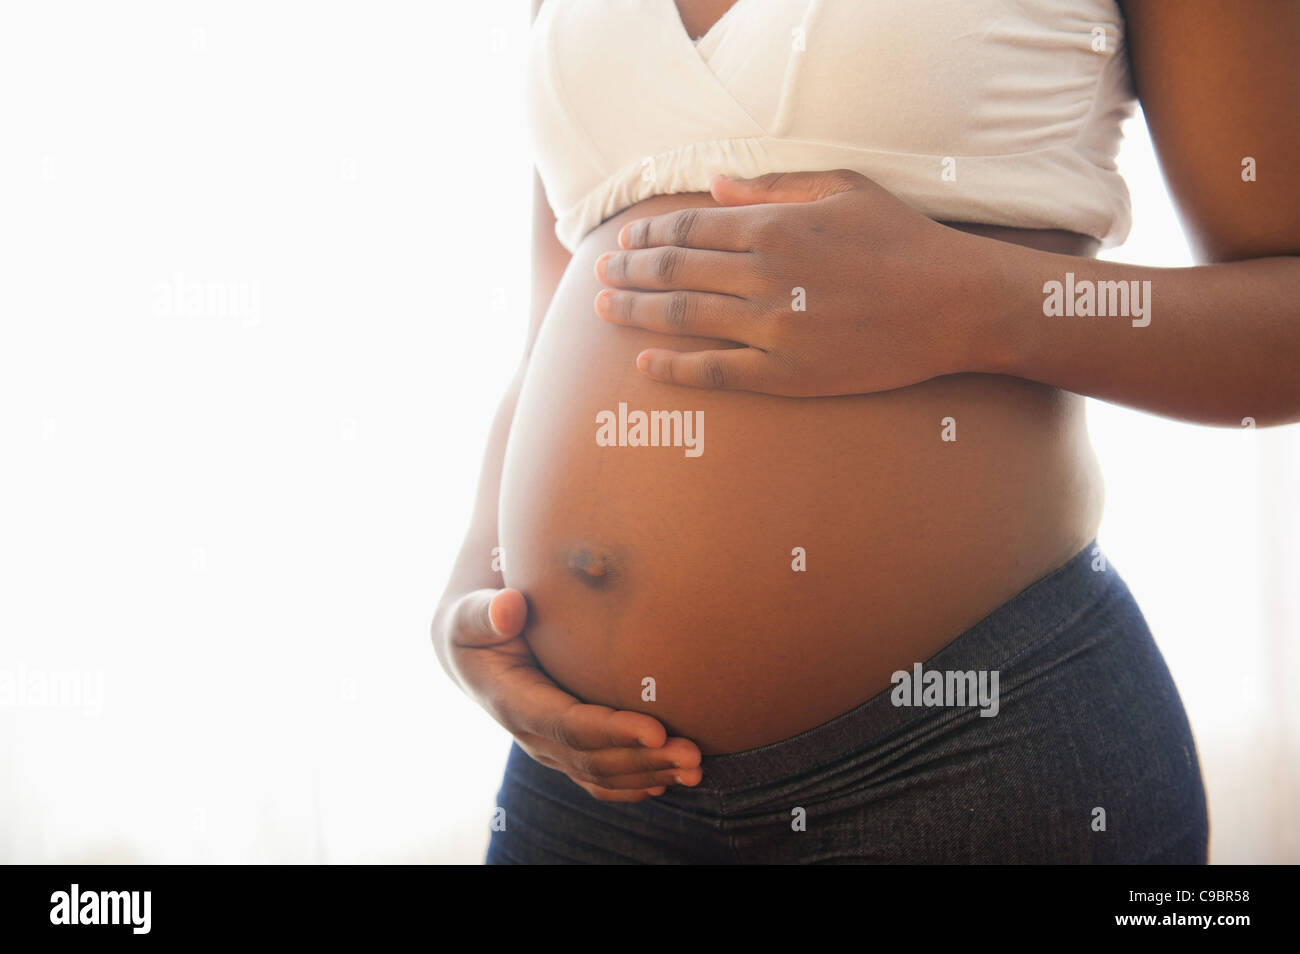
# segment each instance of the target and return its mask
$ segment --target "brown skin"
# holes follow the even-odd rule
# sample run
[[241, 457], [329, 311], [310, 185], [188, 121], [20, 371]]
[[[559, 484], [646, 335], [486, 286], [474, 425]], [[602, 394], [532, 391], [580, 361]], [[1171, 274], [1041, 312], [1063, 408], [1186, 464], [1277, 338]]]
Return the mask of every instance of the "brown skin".
[[441, 665], [463, 690], [514, 736], [521, 748], [537, 761], [562, 771], [599, 800], [638, 801], [662, 793], [668, 784], [699, 782], [699, 748], [685, 739], [670, 739], [661, 722], [649, 716], [586, 703], [565, 692], [541, 672], [522, 634], [527, 615], [526, 600], [518, 590], [502, 588], [501, 574], [492, 569], [491, 552], [497, 545], [497, 507], [503, 456], [524, 370], [552, 295], [570, 257], [554, 236], [555, 219], [545, 201], [540, 182], [535, 180], [532, 313], [525, 352], [495, 416], [488, 439], [470, 528], [434, 617], [431, 632]]
[[[693, 741], [670, 737], [660, 721], [644, 714], [588, 704], [566, 693], [541, 672], [523, 634], [527, 613], [526, 599], [518, 590], [502, 587], [502, 575], [494, 570], [489, 556], [498, 543], [497, 513], [503, 457], [519, 391], [539, 329], [571, 257], [555, 236], [556, 219], [546, 200], [540, 179], [534, 174], [532, 282], [529, 329], [524, 354], [495, 415], [486, 446], [470, 527], [430, 627], [439, 662], [458, 685], [497, 721], [533, 759], [561, 771], [600, 801], [640, 801], [663, 792], [668, 784], [698, 784], [701, 753]], [[535, 17], [543, 0], [532, 0], [532, 13]]]
[[[658, 717], [670, 733], [693, 740], [705, 754], [733, 752], [785, 738], [832, 718], [888, 686], [891, 673], [925, 659], [1007, 599], [1078, 552], [1096, 530], [1102, 494], [1079, 397], [1010, 377], [959, 374], [884, 393], [799, 400], [737, 391], [675, 389], [641, 375], [632, 364], [636, 354], [657, 339], [683, 347], [692, 342], [601, 322], [592, 312], [596, 258], [616, 246], [618, 230], [628, 219], [671, 209], [708, 207], [707, 194], [657, 195], [604, 222], [583, 239], [550, 303], [517, 404], [499, 482], [497, 542], [507, 554], [504, 582], [529, 596], [527, 642], [543, 671], [577, 699]], [[633, 409], [680, 409], [704, 415], [704, 454], [692, 460], [679, 447], [615, 448], [597, 446], [595, 416], [622, 403]], [[942, 420], [952, 414], [958, 422], [958, 441], [942, 441]], [[1020, 231], [1005, 238], [1036, 243], [1051, 237]], [[807, 572], [795, 572], [794, 547], [807, 552]], [[656, 679], [656, 698], [641, 698], [645, 677]]]
[[699, 40], [733, 5], [733, 0], [677, 0], [678, 11], [684, 28], [692, 40]]
[[[1138, 89], [1172, 191], [1202, 260], [1241, 265], [1174, 285], [1171, 270], [1160, 270], [1157, 315], [1196, 331], [1167, 337], [1140, 357], [1128, 350], [1149, 328], [1089, 336], [1083, 323], [1071, 329], [1078, 339], [1062, 347], [1062, 324], [1004, 323], [1009, 332], [989, 338], [980, 363], [1155, 410], [1201, 419], [1235, 420], [1239, 412], [1263, 422], [1295, 419], [1294, 391], [1278, 380], [1278, 361], [1294, 369], [1294, 255], [1300, 243], [1294, 214], [1300, 157], [1296, 144], [1295, 14], [1279, 5], [1268, 15], [1244, 17], [1228, 3], [1168, 4], [1129, 1], [1124, 6]], [[496, 514], [504, 449], [523, 369], [503, 401], [491, 434], [472, 527], [434, 621], [435, 644], [446, 669], [511, 732], [530, 755], [569, 774], [597, 798], [639, 801], [674, 781], [667, 765], [688, 766], [687, 784], [698, 777], [699, 748], [685, 739], [669, 739], [662, 721], [640, 713], [584, 704], [543, 675], [522, 632], [527, 610], [520, 592], [500, 589], [501, 577], [490, 570], [488, 554], [497, 543]], [[529, 351], [570, 257], [553, 235], [554, 220], [539, 191], [535, 212], [534, 296]], [[1116, 266], [1089, 264], [1087, 243], [1071, 253], [1021, 251], [1002, 242], [988, 244], [1006, 272], [1038, 281], [1072, 270], [1080, 277], [1117, 278]], [[990, 287], [991, 299], [1004, 305], [969, 316], [987, 322], [1041, 308], [1041, 291], [1025, 294], [1014, 280]], [[684, 24], [691, 36], [703, 34], [729, 3], [681, 4]], [[1259, 160], [1260, 181], [1246, 186], [1239, 180], [1240, 153]], [[1196, 380], [1180, 383], [1179, 369], [1199, 358]], [[1205, 405], [1223, 385], [1229, 394], [1220, 407]], [[1034, 237], [1037, 248], [1057, 248], [1048, 235]], [[1271, 343], [1261, 350], [1250, 343], [1259, 334]], [[1014, 236], [994, 230], [978, 230], [1012, 242]], [[1207, 370], [1221, 387], [1206, 388]], [[1044, 330], [1038, 343], [1026, 332]]]
[[[1006, 374], [1197, 423], [1239, 426], [1247, 416], [1262, 426], [1300, 421], [1300, 98], [1300, 72], [1293, 53], [1300, 41], [1300, 5], [1279, 2], [1253, 6], [1248, 15], [1228, 0], [1202, 0], [1181, 4], [1131, 0], [1124, 4], [1134, 77], [1168, 184], [1200, 261], [1214, 264], [1176, 269], [1131, 266], [1021, 248], [943, 228], [854, 172], [798, 173], [716, 184], [713, 195], [729, 209], [683, 211], [628, 223], [620, 237], [623, 249], [597, 264], [608, 291], [596, 296], [597, 312], [614, 323], [677, 335], [694, 335], [750, 345], [729, 351], [647, 349], [637, 357], [641, 371], [662, 382], [800, 396], [870, 393], [964, 371]], [[1155, 315], [1147, 328], [1116, 318], [1044, 318], [1042, 285], [1069, 272], [1079, 281], [1150, 281]], [[807, 288], [808, 312], [790, 310], [792, 285]], [[1241, 180], [1243, 156], [1257, 160], [1258, 181]]]

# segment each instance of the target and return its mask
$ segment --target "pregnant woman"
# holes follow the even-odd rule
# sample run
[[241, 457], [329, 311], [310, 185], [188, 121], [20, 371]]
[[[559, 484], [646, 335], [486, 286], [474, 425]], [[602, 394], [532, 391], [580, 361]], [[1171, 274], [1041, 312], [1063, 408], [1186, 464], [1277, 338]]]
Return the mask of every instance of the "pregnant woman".
[[[1195, 744], [1172, 679], [1127, 588], [1095, 544], [1104, 491], [1085, 425], [1083, 394], [1201, 423], [1271, 425], [1300, 419], [1300, 152], [1297, 6], [1268, 2], [1246, 18], [1232, 1], [1067, 0], [544, 0], [535, 7], [527, 78], [537, 183], [533, 316], [525, 355], [493, 426], [471, 529], [432, 624], [446, 671], [514, 736], [487, 860], [494, 863], [1205, 862], [1208, 820]], [[1128, 193], [1114, 166], [1122, 124], [1139, 98], [1201, 266], [1158, 270], [1095, 260], [1129, 230]]]

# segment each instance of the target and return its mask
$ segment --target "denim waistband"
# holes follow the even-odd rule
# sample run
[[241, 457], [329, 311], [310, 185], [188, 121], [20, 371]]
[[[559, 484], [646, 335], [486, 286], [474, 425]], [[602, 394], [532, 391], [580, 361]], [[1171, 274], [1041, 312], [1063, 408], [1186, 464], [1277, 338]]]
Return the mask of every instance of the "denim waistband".
[[[998, 669], [1029, 649], [1051, 639], [1077, 622], [1099, 601], [1117, 591], [1127, 592], [1123, 581], [1111, 567], [1093, 540], [1070, 560], [1027, 587], [922, 663], [924, 670], [964, 671]], [[918, 717], [916, 710], [892, 704], [892, 685], [856, 707], [800, 734], [762, 746], [724, 755], [703, 757], [703, 780], [689, 791], [704, 796], [740, 791], [797, 777], [853, 753], [871, 740], [886, 734], [908, 719]]]

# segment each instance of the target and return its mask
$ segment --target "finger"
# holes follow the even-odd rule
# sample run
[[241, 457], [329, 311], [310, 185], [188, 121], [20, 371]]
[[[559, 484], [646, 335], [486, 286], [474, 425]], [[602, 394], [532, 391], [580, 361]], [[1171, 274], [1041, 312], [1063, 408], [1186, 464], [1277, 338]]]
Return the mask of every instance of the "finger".
[[634, 220], [624, 225], [619, 234], [619, 244], [624, 249], [640, 249], [662, 246], [741, 252], [750, 250], [753, 246], [757, 227], [759, 223], [758, 210], [742, 208], [686, 208], [663, 214]]
[[526, 600], [518, 590], [508, 588], [499, 590], [483, 589], [470, 592], [457, 601], [453, 615], [453, 638], [457, 644], [474, 647], [492, 646], [512, 639], [522, 631], [527, 613]]
[[703, 771], [699, 768], [668, 768], [651, 771], [606, 774], [595, 769], [592, 765], [588, 753], [570, 752], [571, 758], [557, 757], [540, 750], [533, 758], [564, 773], [576, 782], [584, 782], [608, 789], [641, 789], [658, 786], [697, 784]]
[[564, 711], [539, 719], [539, 734], [569, 748], [587, 751], [595, 751], [613, 748], [638, 749], [659, 749], [664, 747], [668, 738], [662, 723], [650, 716], [628, 710], [617, 710], [601, 705], [576, 702]]
[[534, 748], [545, 747], [551, 757], [566, 764], [572, 764], [572, 752], [621, 747], [662, 748], [669, 739], [663, 725], [655, 718], [636, 712], [583, 703], [562, 689], [538, 668], [532, 655], [509, 657], [497, 649], [488, 649], [481, 660], [471, 660], [465, 665], [476, 664], [480, 671], [465, 679], [476, 687], [476, 697], [482, 706], [517, 739], [527, 739]]
[[654, 749], [611, 749], [596, 753], [567, 748], [536, 736], [525, 735], [515, 737], [521, 748], [535, 761], [565, 774], [576, 782], [585, 782], [607, 789], [642, 789], [657, 786], [679, 785], [690, 786], [698, 784], [702, 777], [698, 751], [688, 740], [679, 739], [686, 746], [672, 756], [653, 758]]
[[521, 592], [512, 588], [505, 588], [498, 591], [491, 597], [488, 608], [489, 623], [494, 632], [504, 637], [512, 637], [518, 635], [523, 630], [527, 614], [526, 600]]
[[676, 737], [660, 749], [642, 747], [634, 748], [619, 747], [583, 752], [574, 761], [574, 766], [599, 784], [615, 787], [631, 787], [626, 785], [611, 785], [611, 780], [618, 777], [659, 772], [695, 771], [699, 767], [701, 758], [698, 747], [688, 740]]
[[669, 737], [660, 721], [641, 713], [582, 702], [559, 687], [531, 662], [521, 660], [496, 673], [485, 700], [494, 716], [515, 735], [526, 734], [536, 736], [569, 749], [594, 750], [615, 747], [663, 747]]
[[576, 780], [572, 780], [578, 785], [598, 800], [614, 802], [640, 802], [663, 794], [665, 788], [661, 786], [646, 790], [617, 790], [605, 789], [587, 782]]
[[751, 257], [748, 253], [664, 247], [658, 248], [604, 253], [597, 259], [595, 269], [598, 279], [609, 286], [653, 290], [690, 289], [744, 296], [754, 285]]
[[662, 786], [678, 785], [684, 787], [693, 787], [699, 784], [703, 771], [699, 768], [685, 769], [663, 770], [651, 773], [636, 773], [628, 775], [601, 777], [596, 783], [611, 790], [622, 789], [641, 789]]
[[603, 289], [595, 297], [595, 310], [599, 316], [610, 323], [649, 330], [666, 334], [703, 337], [750, 343], [746, 338], [756, 330], [754, 312], [748, 301], [734, 296], [692, 291], [654, 292]]
[[752, 347], [734, 349], [681, 352], [661, 349], [648, 349], [637, 355], [636, 366], [642, 373], [661, 382], [705, 389], [762, 390], [767, 374], [765, 353]]
[[795, 202], [815, 201], [862, 186], [869, 181], [858, 173], [842, 169], [818, 172], [796, 172], [772, 173], [752, 178], [731, 178], [719, 175], [713, 179], [711, 193], [715, 200], [726, 206], [760, 203]]

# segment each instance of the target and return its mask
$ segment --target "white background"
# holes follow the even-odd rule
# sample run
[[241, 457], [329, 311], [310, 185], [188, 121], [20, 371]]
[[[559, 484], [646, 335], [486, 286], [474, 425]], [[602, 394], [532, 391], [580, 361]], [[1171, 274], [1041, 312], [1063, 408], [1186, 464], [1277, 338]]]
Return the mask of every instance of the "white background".
[[[487, 423], [520, 351], [526, 322], [531, 175], [519, 95], [527, 3], [222, 2], [4, 3], [0, 31], [0, 673], [0, 862], [479, 861], [509, 738], [444, 678], [429, 645], [427, 623], [465, 528]], [[1295, 428], [1253, 432], [1188, 427], [1094, 402], [1091, 428], [1109, 483], [1102, 543], [1138, 597], [1179, 684], [1199, 742], [1211, 803], [1215, 861], [1299, 861], [1296, 680], [1300, 608], [1300, 439]], [[1138, 119], [1123, 157], [1137, 220], [1130, 242], [1109, 257], [1170, 266], [1190, 261]]]

